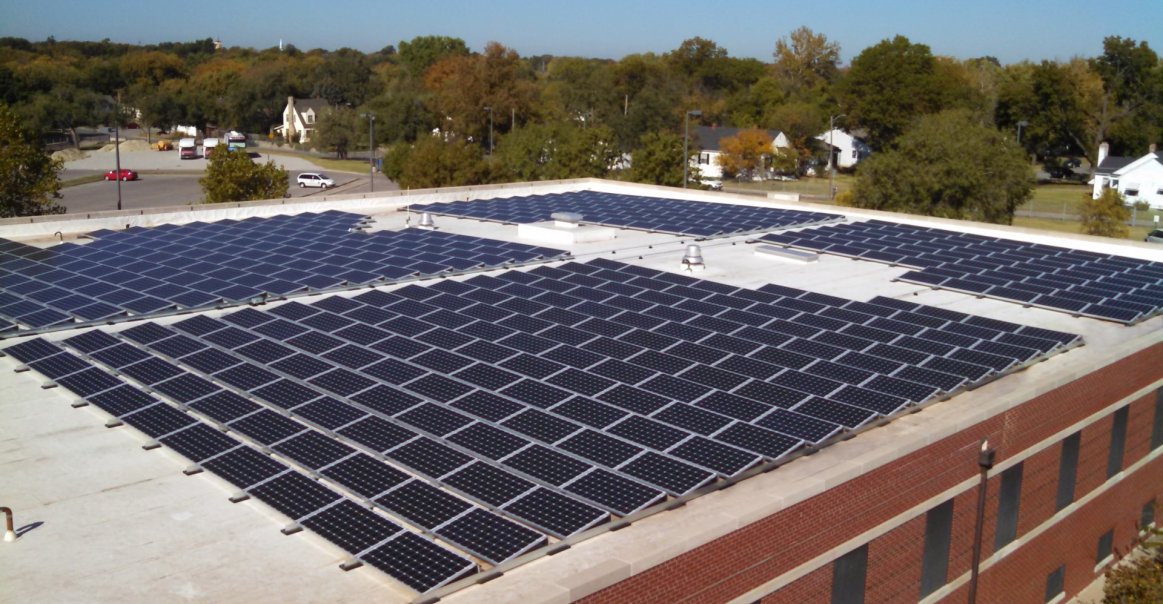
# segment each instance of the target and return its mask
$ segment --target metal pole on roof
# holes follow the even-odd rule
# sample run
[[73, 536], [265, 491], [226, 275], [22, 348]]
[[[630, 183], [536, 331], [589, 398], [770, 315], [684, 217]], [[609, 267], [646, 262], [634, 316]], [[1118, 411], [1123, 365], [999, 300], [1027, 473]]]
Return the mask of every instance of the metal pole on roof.
[[834, 122], [836, 118], [846, 117], [846, 114], [830, 115], [829, 122], [829, 173], [830, 177], [829, 182], [829, 190], [830, 200], [835, 200], [835, 195], [834, 178], [836, 170], [836, 165], [837, 156], [833, 142], [834, 140]]
[[976, 600], [982, 544], [982, 539], [988, 481], [988, 473], [994, 463], [995, 450], [988, 447], [988, 440], [983, 440], [980, 447], [978, 462], [980, 470], [980, 481], [978, 493], [977, 512], [973, 545], [971, 572], [968, 597], [969, 604], [975, 604]]
[[697, 117], [701, 116], [701, 110], [697, 109], [685, 111], [684, 120], [684, 135], [683, 172], [683, 181], [682, 186], [684, 189], [688, 187], [688, 179], [689, 157], [688, 145], [689, 131], [689, 117], [693, 116]]

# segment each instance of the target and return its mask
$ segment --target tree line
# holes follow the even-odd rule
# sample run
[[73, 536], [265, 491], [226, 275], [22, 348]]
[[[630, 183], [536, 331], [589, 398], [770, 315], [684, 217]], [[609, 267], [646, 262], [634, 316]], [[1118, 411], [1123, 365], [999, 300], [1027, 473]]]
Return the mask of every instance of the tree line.
[[695, 37], [670, 52], [633, 54], [616, 60], [558, 56], [523, 56], [496, 41], [475, 53], [459, 38], [425, 35], [369, 53], [356, 50], [217, 48], [213, 40], [151, 45], [0, 38], [0, 101], [11, 107], [32, 131], [67, 130], [129, 118], [111, 116], [110, 98], [140, 112], [135, 120], [150, 127], [189, 124], [265, 134], [280, 120], [288, 96], [325, 98], [330, 107], [319, 119], [314, 145], [339, 154], [368, 148], [367, 114], [375, 115], [375, 145], [386, 150], [384, 170], [406, 188], [590, 176], [607, 177], [630, 156], [633, 166], [618, 177], [659, 184], [681, 185], [683, 123], [780, 130], [789, 138], [795, 160], [822, 153], [814, 137], [834, 124], [863, 134], [874, 152], [890, 151], [925, 118], [952, 111], [1049, 165], [1066, 156], [1084, 156], [1095, 162], [1099, 143], [1109, 141], [1112, 154], [1140, 155], [1163, 131], [1163, 67], [1148, 43], [1115, 36], [1105, 38], [1100, 56], [1062, 61], [1026, 61], [1002, 66], [993, 56], [961, 60], [934, 55], [928, 46], [898, 35], [864, 49], [847, 65], [841, 65], [839, 44], [803, 26], [775, 41], [770, 61], [733, 57], [715, 41]]

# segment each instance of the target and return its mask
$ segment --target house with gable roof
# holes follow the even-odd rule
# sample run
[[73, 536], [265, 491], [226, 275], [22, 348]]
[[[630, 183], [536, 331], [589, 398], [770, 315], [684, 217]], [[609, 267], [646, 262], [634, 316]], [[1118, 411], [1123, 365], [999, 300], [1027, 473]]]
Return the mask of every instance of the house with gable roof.
[[286, 106], [283, 112], [283, 123], [273, 129], [274, 134], [282, 136], [287, 142], [299, 143], [309, 143], [318, 118], [329, 105], [325, 99], [321, 98], [297, 99], [293, 97], [288, 97]]
[[1109, 155], [1109, 145], [1105, 142], [1100, 145], [1093, 180], [1089, 181], [1093, 185], [1092, 196], [1097, 199], [1108, 188], [1116, 189], [1130, 203], [1145, 201], [1153, 208], [1163, 209], [1163, 153], [1156, 152], [1156, 144], [1150, 145], [1148, 153], [1140, 157], [1113, 156]]
[[[702, 180], [722, 179], [723, 174], [721, 163], [721, 144], [724, 139], [737, 136], [743, 131], [752, 129], [712, 126], [701, 126], [696, 129], [695, 133], [700, 150], [697, 160], [697, 166], [692, 159], [692, 168], [697, 167]], [[780, 153], [782, 149], [788, 149], [792, 146], [789, 139], [783, 132], [776, 130], [764, 130], [766, 134], [772, 138], [772, 153]]]

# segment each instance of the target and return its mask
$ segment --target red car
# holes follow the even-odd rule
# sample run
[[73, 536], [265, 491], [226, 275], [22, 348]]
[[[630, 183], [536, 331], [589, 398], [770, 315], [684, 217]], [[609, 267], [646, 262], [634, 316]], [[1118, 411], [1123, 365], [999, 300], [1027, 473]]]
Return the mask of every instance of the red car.
[[138, 173], [132, 170], [126, 169], [121, 169], [120, 171], [112, 170], [105, 173], [104, 180], [109, 181], [117, 180], [119, 179], [123, 181], [138, 180]]

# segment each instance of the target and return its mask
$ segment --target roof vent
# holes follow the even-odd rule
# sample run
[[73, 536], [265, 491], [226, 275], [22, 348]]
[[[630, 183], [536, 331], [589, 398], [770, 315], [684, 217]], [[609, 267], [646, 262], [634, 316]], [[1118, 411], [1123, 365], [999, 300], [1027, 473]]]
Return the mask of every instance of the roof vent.
[[418, 228], [422, 228], [427, 229], [434, 230], [437, 228], [432, 217], [430, 213], [424, 212], [421, 216]]
[[551, 219], [555, 221], [555, 227], [564, 227], [577, 228], [583, 219], [582, 214], [575, 212], [555, 212], [551, 214]]
[[683, 267], [688, 271], [692, 271], [696, 268], [701, 269], [705, 269], [705, 265], [700, 246], [695, 244], [691, 244], [686, 247], [685, 254], [681, 262]]

